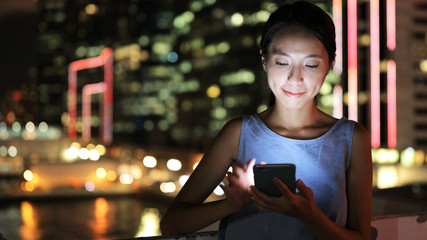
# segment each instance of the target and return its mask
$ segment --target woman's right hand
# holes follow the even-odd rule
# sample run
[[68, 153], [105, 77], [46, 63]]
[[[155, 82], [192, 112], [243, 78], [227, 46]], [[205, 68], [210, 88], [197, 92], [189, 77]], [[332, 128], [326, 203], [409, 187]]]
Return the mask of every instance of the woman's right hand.
[[236, 212], [242, 209], [248, 205], [252, 202], [250, 192], [250, 186], [254, 185], [254, 180], [253, 167], [255, 163], [255, 159], [251, 159], [250, 161], [243, 166], [236, 162], [233, 162], [232, 167], [232, 172], [227, 174], [228, 176], [228, 185], [221, 185], [221, 186], [225, 193], [227, 198], [227, 202], [232, 205]]

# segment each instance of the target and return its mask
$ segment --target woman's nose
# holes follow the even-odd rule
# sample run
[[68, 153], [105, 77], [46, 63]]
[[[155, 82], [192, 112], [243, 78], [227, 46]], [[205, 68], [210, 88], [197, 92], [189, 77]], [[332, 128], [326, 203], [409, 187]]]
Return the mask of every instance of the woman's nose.
[[297, 83], [301, 83], [303, 82], [303, 78], [301, 68], [294, 66], [289, 73], [288, 77], [288, 81], [291, 82]]

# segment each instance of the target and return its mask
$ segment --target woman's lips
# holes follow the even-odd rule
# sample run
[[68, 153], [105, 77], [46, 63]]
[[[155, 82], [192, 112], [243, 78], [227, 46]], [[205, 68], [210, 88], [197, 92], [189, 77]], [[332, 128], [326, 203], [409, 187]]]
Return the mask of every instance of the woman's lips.
[[288, 91], [283, 89], [283, 91], [285, 94], [286, 95], [289, 97], [293, 98], [297, 98], [305, 94], [305, 92], [294, 92]]

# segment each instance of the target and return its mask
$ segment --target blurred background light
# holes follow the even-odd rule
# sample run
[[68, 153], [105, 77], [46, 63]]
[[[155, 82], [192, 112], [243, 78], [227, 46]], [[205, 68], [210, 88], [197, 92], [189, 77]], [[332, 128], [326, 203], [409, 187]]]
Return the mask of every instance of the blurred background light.
[[398, 177], [397, 170], [396, 166], [381, 166], [377, 168], [377, 187], [381, 189], [386, 188], [394, 187], [397, 185], [398, 181]]
[[27, 181], [31, 181], [33, 178], [33, 174], [31, 170], [25, 170], [23, 174], [24, 179]]
[[157, 165], [157, 161], [156, 158], [155, 158], [152, 156], [145, 156], [143, 160], [143, 163], [145, 167], [149, 168], [153, 168]]
[[67, 155], [66, 153], [67, 159], [74, 159], [78, 157], [79, 155], [79, 149], [74, 146], [70, 146], [72, 147], [68, 148]]
[[97, 13], [98, 11], [98, 6], [94, 4], [88, 4], [87, 6], [86, 4], [85, 11], [88, 15], [93, 15]]
[[189, 176], [187, 175], [182, 175], [178, 178], [180, 179], [178, 180], [180, 185], [183, 186], [184, 186], [187, 181], [189, 178]]
[[132, 184], [133, 180], [133, 178], [131, 174], [127, 173], [124, 173], [120, 175], [119, 179], [120, 183], [127, 185]]
[[182, 165], [182, 164], [179, 160], [175, 159], [169, 159], [167, 162], [167, 168], [172, 171], [179, 171], [181, 169]]
[[99, 152], [95, 149], [90, 149], [92, 150], [89, 150], [88, 154], [88, 158], [93, 161], [95, 161], [99, 160], [100, 156]]
[[38, 128], [40, 132], [44, 133], [48, 131], [48, 124], [46, 122], [42, 121], [43, 122], [39, 123]]
[[8, 153], [10, 157], [16, 157], [18, 152], [16, 147], [14, 146], [10, 146], [8, 149]]
[[176, 188], [176, 187], [175, 183], [171, 182], [164, 182], [160, 184], [160, 190], [164, 193], [171, 193], [175, 192]]
[[85, 187], [86, 191], [91, 192], [93, 192], [95, 189], [95, 184], [92, 182], [91, 181], [87, 181], [85, 184]]
[[199, 163], [200, 162], [196, 162], [193, 166], [193, 170], [195, 170], [197, 167]]
[[401, 165], [405, 167], [410, 167], [414, 166], [414, 156], [415, 152], [414, 148], [410, 147], [402, 151], [401, 154], [400, 161], [401, 159]]
[[111, 170], [109, 170], [108, 169], [107, 174], [106, 176], [107, 180], [111, 181], [115, 181], [117, 178], [117, 173], [116, 175], [115, 171]]
[[101, 156], [104, 155], [105, 155], [106, 151], [106, 149], [104, 145], [100, 144], [99, 144], [95, 146], [95, 148]]
[[219, 186], [217, 186], [214, 190], [214, 194], [218, 196], [220, 196], [224, 195], [224, 193], [223, 189]]
[[89, 150], [85, 148], [81, 148], [80, 150], [79, 148], [79, 152], [78, 154], [79, 158], [83, 159], [84, 160], [88, 159], [89, 157]]
[[244, 22], [244, 18], [242, 14], [237, 12], [235, 13], [231, 16], [230, 22], [231, 21], [232, 26], [237, 27], [242, 26]]
[[218, 85], [214, 84], [210, 86], [209, 86], [207, 90], [206, 91], [207, 96], [211, 98], [216, 98], [220, 96], [221, 92], [220, 87]]
[[107, 175], [107, 171], [103, 168], [98, 168], [96, 171], [96, 176], [101, 179], [104, 179]]
[[14, 122], [12, 125], [12, 131], [17, 133], [21, 131], [21, 124], [18, 122]]
[[141, 179], [142, 176], [142, 172], [140, 167], [136, 165], [132, 165], [130, 168], [130, 173], [134, 179]]

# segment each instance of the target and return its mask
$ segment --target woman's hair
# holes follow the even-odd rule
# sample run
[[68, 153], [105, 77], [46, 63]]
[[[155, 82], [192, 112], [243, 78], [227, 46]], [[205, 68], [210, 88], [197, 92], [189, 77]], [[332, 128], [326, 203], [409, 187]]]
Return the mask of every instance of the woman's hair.
[[[260, 43], [260, 48], [264, 57], [268, 56], [268, 51], [271, 43], [276, 32], [281, 29], [288, 26], [299, 26], [307, 30], [315, 36], [323, 45], [328, 55], [329, 64], [332, 65], [335, 60], [336, 45], [335, 38], [335, 27], [333, 21], [329, 15], [319, 7], [314, 4], [304, 1], [298, 1], [291, 4], [287, 4], [282, 6], [272, 13], [263, 28], [262, 37]], [[268, 105], [272, 106], [276, 100], [272, 93]]]
[[298, 1], [294, 3], [283, 5], [271, 14], [263, 29], [260, 47], [264, 56], [268, 55], [268, 50], [271, 43], [276, 32], [284, 27], [291, 26], [299, 26], [304, 28], [313, 34], [324, 46], [328, 54], [330, 64], [334, 63], [336, 50], [335, 33], [335, 27], [333, 21], [327, 13], [317, 6], [311, 3], [303, 1]]

